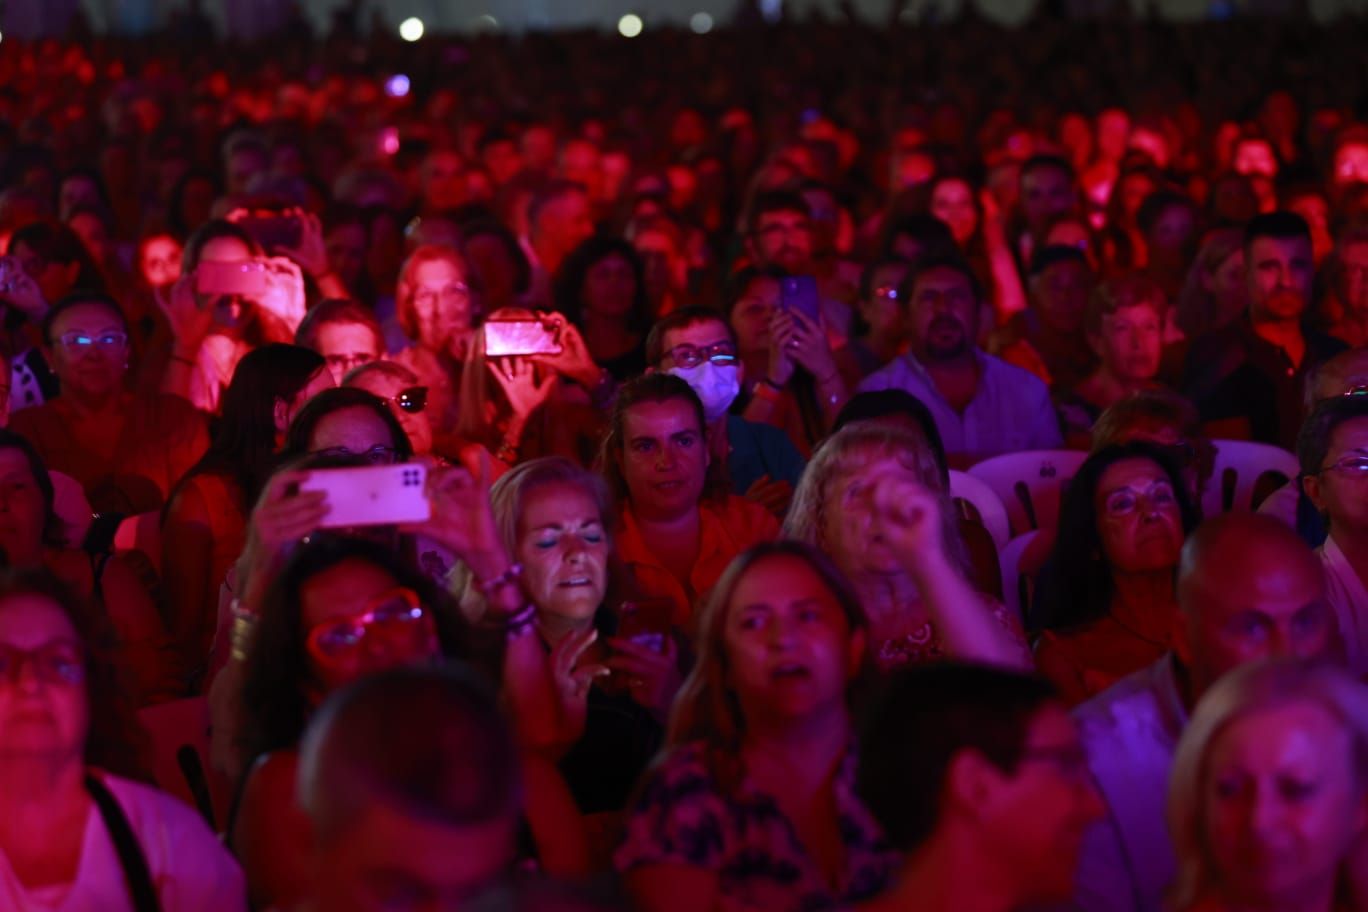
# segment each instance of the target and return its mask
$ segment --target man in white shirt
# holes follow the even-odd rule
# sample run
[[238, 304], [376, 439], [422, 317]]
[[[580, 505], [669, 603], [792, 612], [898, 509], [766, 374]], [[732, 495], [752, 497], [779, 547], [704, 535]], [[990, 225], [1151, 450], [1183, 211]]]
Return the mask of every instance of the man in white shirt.
[[1319, 562], [1293, 530], [1270, 516], [1226, 514], [1208, 521], [1189, 538], [1183, 550], [1178, 582], [1179, 614], [1172, 651], [1157, 663], [1126, 678], [1075, 710], [1094, 779], [1109, 811], [1084, 842], [1074, 905], [1086, 912], [1158, 912], [1177, 868], [1164, 816], [1169, 775], [1177, 743], [1196, 701], [1222, 674], [1250, 662], [1275, 656], [1316, 657], [1334, 655], [1338, 641]]
[[866, 378], [859, 388], [861, 392], [894, 388], [906, 390], [931, 410], [952, 462], [964, 465], [1005, 452], [1057, 448], [1063, 445], [1058, 421], [1046, 386], [1033, 375], [983, 352], [976, 343], [984, 298], [970, 267], [960, 259], [938, 257], [925, 260], [911, 271], [900, 292], [907, 306], [911, 338], [909, 352]]
[[1338, 396], [1318, 403], [1302, 427], [1297, 448], [1305, 493], [1321, 514], [1329, 519], [1329, 535], [1317, 551], [1325, 570], [1328, 599], [1335, 614], [1349, 667], [1358, 675], [1368, 675], [1368, 542], [1368, 395], [1356, 394]]

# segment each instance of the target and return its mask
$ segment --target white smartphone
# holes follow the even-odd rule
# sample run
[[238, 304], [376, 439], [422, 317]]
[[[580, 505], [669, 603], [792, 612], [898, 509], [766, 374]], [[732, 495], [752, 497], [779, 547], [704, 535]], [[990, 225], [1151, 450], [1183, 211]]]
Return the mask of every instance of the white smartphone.
[[326, 491], [329, 512], [320, 525], [324, 528], [332, 528], [424, 522], [431, 518], [431, 505], [426, 494], [426, 466], [417, 463], [310, 470], [299, 486], [301, 491]]

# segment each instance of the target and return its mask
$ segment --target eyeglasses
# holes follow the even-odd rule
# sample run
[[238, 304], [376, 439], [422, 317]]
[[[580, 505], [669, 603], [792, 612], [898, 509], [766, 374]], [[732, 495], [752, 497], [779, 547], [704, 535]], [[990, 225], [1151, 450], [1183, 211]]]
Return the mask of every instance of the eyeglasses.
[[1171, 484], [1166, 481], [1156, 481], [1143, 491], [1130, 488], [1119, 489], [1110, 493], [1104, 503], [1104, 510], [1109, 517], [1123, 517], [1131, 514], [1141, 507], [1142, 502], [1148, 501], [1151, 510], [1176, 505], [1176, 495]]
[[402, 390], [394, 396], [382, 400], [388, 405], [392, 405], [409, 414], [419, 414], [423, 412], [427, 404], [428, 388], [424, 386], [414, 386]]
[[0, 644], [0, 679], [7, 679], [12, 683], [17, 683], [26, 665], [31, 665], [38, 680], [45, 684], [59, 686], [69, 686], [82, 683], [85, 679], [85, 669], [82, 657], [74, 647], [68, 644], [48, 644], [32, 651], [5, 644]]
[[1346, 456], [1335, 462], [1320, 468], [1316, 474], [1321, 474], [1333, 470], [1348, 475], [1363, 476], [1368, 473], [1368, 456], [1359, 455]]
[[431, 307], [440, 302], [462, 303], [468, 300], [470, 296], [469, 286], [464, 283], [455, 283], [439, 290], [420, 288], [414, 292], [413, 300], [416, 305]]
[[398, 451], [393, 447], [382, 445], [377, 445], [359, 453], [344, 446], [331, 447], [313, 451], [310, 455], [328, 458], [358, 457], [372, 465], [386, 465], [393, 464], [398, 461]]
[[737, 358], [735, 347], [730, 341], [721, 341], [705, 347], [700, 347], [686, 343], [676, 346], [665, 353], [677, 367], [686, 368], [696, 367], [706, 361], [722, 366], [734, 364]]
[[81, 352], [96, 347], [103, 352], [109, 352], [121, 350], [127, 343], [128, 337], [126, 333], [120, 332], [108, 332], [94, 336], [75, 331], [62, 334], [57, 340], [63, 347], [72, 352]]
[[374, 356], [369, 353], [357, 353], [353, 354], [336, 354], [324, 356], [330, 369], [334, 370], [339, 376], [348, 372], [358, 366], [369, 363], [374, 360]]
[[396, 588], [368, 602], [361, 614], [322, 623], [312, 628], [307, 635], [306, 646], [310, 654], [319, 662], [334, 663], [344, 661], [358, 652], [368, 637], [382, 633], [428, 638], [436, 636], [432, 619], [413, 590], [405, 588]]

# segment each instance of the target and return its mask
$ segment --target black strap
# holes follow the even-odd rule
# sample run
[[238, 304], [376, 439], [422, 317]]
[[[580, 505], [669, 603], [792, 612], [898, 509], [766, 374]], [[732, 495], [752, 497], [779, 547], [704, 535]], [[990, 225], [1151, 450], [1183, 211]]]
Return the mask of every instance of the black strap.
[[92, 775], [87, 775], [85, 782], [87, 790], [98, 807], [105, 826], [114, 844], [136, 912], [160, 912], [160, 905], [142, 849], [120, 805], [104, 784]]

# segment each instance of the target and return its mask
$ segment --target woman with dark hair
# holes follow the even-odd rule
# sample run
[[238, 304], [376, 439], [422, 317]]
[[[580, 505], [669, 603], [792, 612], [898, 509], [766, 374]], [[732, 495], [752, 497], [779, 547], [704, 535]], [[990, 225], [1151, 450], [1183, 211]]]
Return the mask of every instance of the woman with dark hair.
[[478, 285], [486, 311], [490, 312], [522, 304], [531, 286], [532, 269], [515, 235], [494, 218], [481, 218], [461, 226], [461, 250]]
[[295, 749], [309, 717], [329, 694], [365, 675], [404, 665], [432, 664], [464, 655], [466, 635], [459, 611], [434, 585], [384, 546], [366, 540], [316, 533], [293, 553], [257, 607], [260, 619], [246, 653], [238, 723], [243, 757], [256, 760], [244, 781], [239, 805], [229, 828], [229, 838], [247, 873], [251, 897], [255, 903], [290, 908], [298, 898], [299, 845], [290, 843], [296, 817], [282, 812], [293, 805], [290, 796], [298, 757]]
[[854, 792], [853, 695], [865, 664], [867, 624], [858, 599], [833, 564], [809, 545], [784, 541], [752, 547], [733, 561], [713, 591], [698, 621], [697, 661], [674, 702], [665, 751], [647, 777], [628, 816], [627, 836], [614, 861], [637, 908], [646, 912], [740, 909], [788, 910], [837, 908], [868, 899], [884, 887], [894, 862], [872, 818]]
[[203, 667], [216, 627], [221, 585], [245, 544], [247, 515], [271, 469], [292, 419], [315, 394], [333, 385], [323, 357], [303, 347], [272, 343], [244, 356], [222, 398], [223, 412], [207, 452], [176, 485], [162, 519], [163, 579], [172, 632], [192, 673]]
[[360, 457], [372, 464], [390, 464], [409, 461], [413, 456], [412, 445], [402, 426], [382, 400], [363, 389], [352, 387], [338, 387], [320, 392], [305, 404], [289, 424], [280, 458], [282, 464], [310, 454]]
[[178, 800], [124, 777], [135, 775], [135, 724], [111, 655], [116, 647], [103, 612], [78, 598], [48, 574], [9, 570], [0, 575], [0, 733], [0, 907], [8, 909], [52, 908], [52, 896], [60, 897], [60, 908], [99, 909], [159, 908], [168, 912], [244, 908], [242, 872], [198, 816]]
[[641, 374], [647, 367], [643, 345], [651, 317], [648, 306], [642, 260], [630, 243], [614, 236], [599, 234], [583, 242], [567, 256], [556, 276], [554, 292], [556, 306], [582, 333], [590, 356], [620, 382]]
[[51, 304], [76, 291], [103, 293], [107, 288], [98, 266], [77, 234], [64, 224], [53, 222], [35, 222], [18, 230], [10, 237], [7, 252], [18, 260], [26, 272], [37, 284], [44, 300]]
[[54, 512], [55, 492], [49, 472], [29, 441], [11, 432], [0, 429], [0, 503], [5, 508], [0, 521], [0, 553], [6, 566], [25, 569], [46, 569], [64, 582], [74, 593], [103, 607], [118, 633], [126, 661], [134, 673], [140, 704], [177, 698], [184, 690], [183, 674], [158, 611], [135, 572], [118, 557], [108, 554], [94, 555], [79, 549], [80, 542], [67, 541], [63, 525]]
[[1041, 615], [1046, 629], [1036, 644], [1036, 661], [1042, 673], [1053, 681], [1070, 704], [1081, 702], [1128, 674], [1151, 664], [1171, 648], [1176, 609], [1175, 575], [1183, 542], [1199, 521], [1182, 477], [1163, 450], [1147, 443], [1137, 442], [1104, 448], [1090, 456], [1071, 481], [1060, 510], [1058, 538], [1041, 586]]
[[625, 385], [618, 394], [598, 465], [619, 505], [618, 554], [629, 571], [637, 596], [670, 601], [671, 623], [688, 631], [696, 600], [711, 589], [733, 558], [748, 547], [778, 537], [778, 521], [764, 506], [731, 493], [727, 481], [713, 464], [705, 435], [705, 418], [701, 401], [687, 382], [671, 374], [649, 373]]

